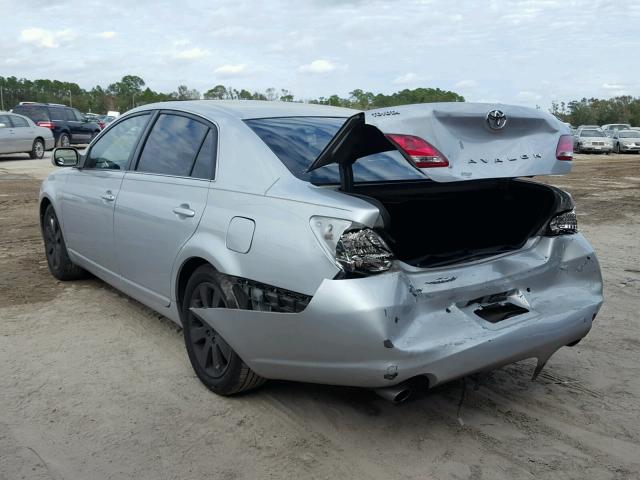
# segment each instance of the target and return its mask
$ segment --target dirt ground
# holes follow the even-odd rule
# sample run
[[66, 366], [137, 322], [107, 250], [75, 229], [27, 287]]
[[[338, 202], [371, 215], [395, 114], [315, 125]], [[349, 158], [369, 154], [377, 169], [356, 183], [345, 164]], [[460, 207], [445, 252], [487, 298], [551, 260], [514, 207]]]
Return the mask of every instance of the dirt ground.
[[259, 391], [236, 398], [221, 398], [209, 392], [197, 380], [187, 360], [181, 333], [175, 325], [96, 279], [61, 284], [48, 274], [37, 222], [37, 197], [40, 180], [53, 168], [48, 161], [0, 155], [0, 479], [252, 479], [256, 478], [471, 479], [640, 479], [640, 180], [640, 155], [583, 156], [578, 155], [572, 175], [545, 180], [570, 190], [576, 201], [581, 228], [596, 248], [603, 270], [606, 300], [591, 333], [576, 347], [559, 350], [536, 382], [529, 382], [534, 362], [521, 362], [495, 372], [478, 390], [468, 389], [457, 420], [463, 380], [453, 382], [396, 407], [365, 390], [271, 381]]

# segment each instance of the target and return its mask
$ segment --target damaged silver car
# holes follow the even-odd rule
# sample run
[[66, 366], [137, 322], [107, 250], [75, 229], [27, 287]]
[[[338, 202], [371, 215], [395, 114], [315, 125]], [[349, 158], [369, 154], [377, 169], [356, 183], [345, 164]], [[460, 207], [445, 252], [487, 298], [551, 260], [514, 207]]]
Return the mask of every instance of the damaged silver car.
[[567, 126], [545, 112], [515, 106], [461, 103], [411, 105], [363, 112], [325, 106], [270, 102], [197, 101], [152, 104], [132, 110], [105, 129], [82, 155], [72, 148], [57, 148], [52, 161], [63, 168], [50, 175], [42, 184], [40, 213], [48, 263], [53, 276], [66, 281], [90, 272], [183, 326], [187, 354], [200, 380], [215, 393], [229, 395], [255, 388], [269, 378], [371, 388], [396, 401], [409, 395], [408, 381], [419, 379], [431, 386], [528, 358], [537, 359], [537, 374], [557, 349], [577, 344], [589, 331], [603, 300], [600, 270], [595, 252], [578, 230], [572, 198], [562, 190], [530, 180], [531, 176], [570, 173], [573, 141]]

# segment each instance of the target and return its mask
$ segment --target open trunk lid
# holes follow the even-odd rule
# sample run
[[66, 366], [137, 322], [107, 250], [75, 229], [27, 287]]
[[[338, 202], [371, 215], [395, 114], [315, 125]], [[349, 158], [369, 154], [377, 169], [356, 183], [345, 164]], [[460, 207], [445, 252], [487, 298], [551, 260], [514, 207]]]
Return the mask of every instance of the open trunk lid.
[[[494, 178], [505, 178], [570, 173], [571, 162], [557, 159], [557, 150], [561, 135], [570, 135], [570, 129], [551, 114], [531, 108], [507, 105], [472, 103], [456, 103], [439, 103], [408, 105], [371, 110], [357, 114], [349, 118], [310, 167], [309, 171], [334, 163], [344, 166], [352, 163], [358, 158], [370, 153], [371, 143], [364, 138], [371, 138], [371, 128], [376, 129], [384, 135], [396, 134], [416, 136], [426, 141], [446, 157], [449, 165], [442, 167], [418, 168], [426, 177], [438, 182], [448, 182]], [[403, 152], [408, 161], [415, 166], [410, 156]]]

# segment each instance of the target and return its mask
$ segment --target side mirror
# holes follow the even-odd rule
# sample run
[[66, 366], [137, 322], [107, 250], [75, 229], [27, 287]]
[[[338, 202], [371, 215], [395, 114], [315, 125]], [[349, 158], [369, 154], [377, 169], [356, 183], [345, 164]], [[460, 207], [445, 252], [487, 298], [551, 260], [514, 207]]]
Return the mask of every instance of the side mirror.
[[54, 166], [65, 167], [73, 167], [78, 165], [79, 161], [79, 155], [78, 151], [74, 148], [68, 147], [55, 148], [52, 155], [52, 162]]

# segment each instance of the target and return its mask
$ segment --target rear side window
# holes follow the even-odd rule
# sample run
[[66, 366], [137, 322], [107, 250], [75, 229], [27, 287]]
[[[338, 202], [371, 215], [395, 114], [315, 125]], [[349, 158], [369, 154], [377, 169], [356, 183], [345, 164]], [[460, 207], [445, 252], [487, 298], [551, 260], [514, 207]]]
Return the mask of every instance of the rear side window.
[[[334, 164], [325, 166], [311, 172], [306, 171], [343, 124], [346, 119], [329, 117], [285, 117], [277, 118], [245, 120], [246, 124], [257, 134], [296, 177], [315, 184], [339, 184], [339, 167]], [[425, 180], [424, 176], [406, 161], [402, 154], [395, 149], [359, 158], [353, 165], [354, 182], [398, 181], [405, 180]]]
[[24, 119], [20, 117], [13, 115], [11, 116], [11, 120], [12, 122], [14, 127], [29, 127], [29, 126], [28, 122]]
[[50, 114], [51, 116], [51, 120], [66, 120], [67, 118], [66, 112], [64, 108], [58, 107], [49, 107]]
[[12, 126], [8, 115], [0, 115], [0, 128], [11, 128]]
[[170, 114], [161, 114], [155, 123], [147, 139], [137, 166], [136, 171], [167, 175], [187, 177], [191, 174], [199, 151], [208, 132], [210, 127], [188, 117]]
[[19, 114], [24, 115], [30, 118], [35, 122], [44, 121], [49, 121], [50, 119], [46, 107], [41, 106], [37, 105], [19, 105], [13, 109], [14, 112]]
[[83, 168], [108, 169], [121, 170], [125, 169], [150, 116], [149, 114], [144, 114], [125, 119], [112, 127], [101, 136], [92, 147], [84, 163]]
[[215, 149], [216, 143], [215, 133], [213, 129], [210, 129], [201, 147], [191, 172], [191, 177], [203, 179], [213, 179], [215, 169], [216, 153]]

